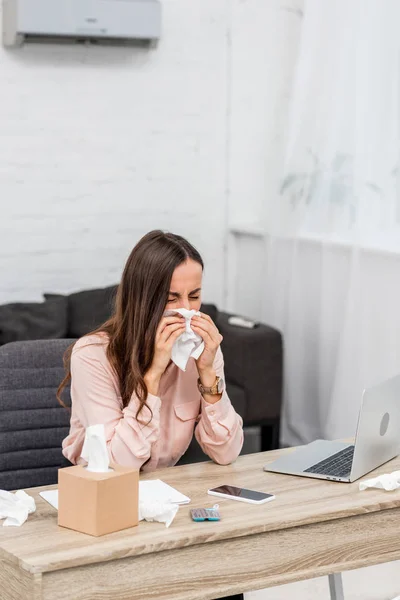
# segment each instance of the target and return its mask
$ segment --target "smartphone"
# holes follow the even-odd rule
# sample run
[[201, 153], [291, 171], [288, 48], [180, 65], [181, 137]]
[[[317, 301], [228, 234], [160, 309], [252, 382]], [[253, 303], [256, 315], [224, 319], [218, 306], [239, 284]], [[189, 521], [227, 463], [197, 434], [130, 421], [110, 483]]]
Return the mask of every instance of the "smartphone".
[[208, 494], [229, 499], [256, 504], [262, 504], [275, 499], [275, 495], [262, 492], [237, 487], [230, 485], [222, 485], [208, 490]]

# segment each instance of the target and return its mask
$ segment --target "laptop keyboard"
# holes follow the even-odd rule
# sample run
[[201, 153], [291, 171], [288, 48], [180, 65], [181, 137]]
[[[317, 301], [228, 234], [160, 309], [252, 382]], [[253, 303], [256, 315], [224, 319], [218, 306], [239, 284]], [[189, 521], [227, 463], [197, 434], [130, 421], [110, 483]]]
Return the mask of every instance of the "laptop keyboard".
[[349, 477], [350, 475], [354, 452], [354, 446], [350, 446], [329, 457], [305, 470], [304, 472], [312, 473], [336, 477]]

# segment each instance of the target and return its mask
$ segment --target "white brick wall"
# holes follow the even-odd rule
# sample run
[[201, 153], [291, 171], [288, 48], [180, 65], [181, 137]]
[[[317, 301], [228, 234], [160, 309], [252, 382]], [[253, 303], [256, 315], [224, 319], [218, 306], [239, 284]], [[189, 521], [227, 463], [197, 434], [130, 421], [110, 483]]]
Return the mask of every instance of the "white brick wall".
[[[65, 45], [29, 45], [13, 51], [0, 48], [0, 302], [41, 299], [42, 292], [65, 292], [117, 282], [127, 255], [140, 236], [154, 227], [180, 232], [196, 244], [206, 260], [205, 298], [223, 306], [226, 292], [226, 258], [224, 254], [230, 197], [235, 197], [235, 216], [238, 204], [247, 202], [246, 189], [260, 190], [252, 183], [266, 177], [263, 143], [250, 148], [247, 122], [251, 115], [251, 131], [255, 131], [258, 118], [262, 116], [269, 76], [262, 68], [265, 61], [275, 63], [269, 39], [276, 18], [283, 0], [163, 0], [163, 35], [156, 50]], [[234, 174], [229, 167], [233, 156]], [[266, 25], [264, 42], [262, 20]], [[260, 60], [260, 47], [265, 49]], [[232, 74], [239, 74], [232, 83]]]
[[0, 100], [0, 301], [39, 300], [43, 291], [64, 292], [112, 283], [118, 279], [126, 257], [139, 236], [153, 228], [164, 228], [185, 235], [199, 247], [207, 262], [206, 296], [221, 304], [225, 223], [227, 39], [229, 3], [215, 0], [164, 0], [163, 39], [157, 50], [95, 47], [30, 45], [16, 51], [0, 50], [1, 95]]

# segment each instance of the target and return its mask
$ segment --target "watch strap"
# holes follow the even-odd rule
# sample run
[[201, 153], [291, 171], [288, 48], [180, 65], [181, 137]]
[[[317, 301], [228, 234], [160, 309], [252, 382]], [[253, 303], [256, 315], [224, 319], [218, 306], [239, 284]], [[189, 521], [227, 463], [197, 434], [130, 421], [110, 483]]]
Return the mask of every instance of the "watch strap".
[[206, 387], [202, 385], [200, 378], [199, 377], [197, 382], [198, 388], [201, 393], [202, 394], [217, 395], [221, 392], [218, 391], [218, 385], [220, 381], [221, 378], [217, 376], [213, 386], [209, 387]]

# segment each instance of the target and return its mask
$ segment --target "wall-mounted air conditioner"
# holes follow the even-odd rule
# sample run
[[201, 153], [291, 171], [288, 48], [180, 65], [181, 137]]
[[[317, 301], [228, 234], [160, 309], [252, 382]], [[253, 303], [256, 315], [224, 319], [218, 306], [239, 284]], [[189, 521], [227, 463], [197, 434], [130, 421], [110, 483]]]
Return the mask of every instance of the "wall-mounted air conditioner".
[[96, 41], [106, 40], [111, 42], [141, 40], [154, 43], [159, 39], [161, 31], [161, 3], [157, 0], [3, 0], [3, 45], [8, 46], [19, 46], [25, 41], [39, 41], [43, 39], [64, 39]]

